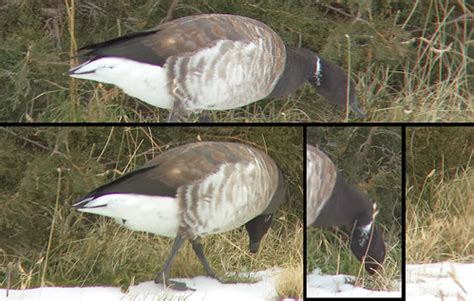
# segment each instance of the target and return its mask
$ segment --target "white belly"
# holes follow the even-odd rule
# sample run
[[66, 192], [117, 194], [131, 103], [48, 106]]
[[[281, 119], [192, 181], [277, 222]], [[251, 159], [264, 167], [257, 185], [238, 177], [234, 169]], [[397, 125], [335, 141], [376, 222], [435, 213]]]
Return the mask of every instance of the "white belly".
[[107, 57], [90, 62], [88, 61], [73, 69], [74, 73], [69, 75], [73, 77], [113, 84], [122, 89], [126, 94], [139, 99], [151, 105], [161, 108], [170, 109], [173, 103], [173, 98], [170, 94], [167, 85], [168, 82], [165, 69], [161, 67], [149, 64], [141, 63], [123, 58]]
[[[81, 211], [115, 218], [117, 222], [132, 230], [148, 232], [169, 237], [176, 237], [179, 225], [178, 205], [177, 198], [152, 196], [132, 194], [110, 194], [95, 199], [86, 204], [88, 206], [77, 210]], [[106, 205], [98, 208], [86, 208], [104, 205]]]

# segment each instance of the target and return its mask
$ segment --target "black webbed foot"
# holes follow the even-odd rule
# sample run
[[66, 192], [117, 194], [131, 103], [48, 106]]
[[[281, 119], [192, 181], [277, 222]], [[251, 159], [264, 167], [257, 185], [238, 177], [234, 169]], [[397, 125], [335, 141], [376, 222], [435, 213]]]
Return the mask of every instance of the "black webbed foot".
[[181, 282], [170, 280], [163, 278], [163, 273], [160, 272], [155, 279], [154, 282], [158, 284], [163, 284], [164, 287], [167, 288], [179, 291], [184, 291], [188, 290], [195, 291], [195, 289], [188, 287], [185, 282]]

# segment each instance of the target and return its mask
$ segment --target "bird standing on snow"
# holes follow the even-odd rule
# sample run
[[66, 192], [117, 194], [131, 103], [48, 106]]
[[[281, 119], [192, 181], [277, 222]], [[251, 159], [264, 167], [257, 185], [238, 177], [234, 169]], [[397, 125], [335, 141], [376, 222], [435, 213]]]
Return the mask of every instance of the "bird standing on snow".
[[140, 168], [92, 191], [72, 206], [81, 211], [115, 218], [118, 223], [132, 230], [143, 231], [175, 238], [170, 254], [162, 269], [155, 278], [155, 283], [162, 283], [172, 288], [180, 290], [189, 289], [185, 284], [168, 280], [168, 274], [172, 261], [186, 238], [191, 241], [193, 249], [209, 276], [218, 279], [205, 258], [200, 240], [202, 236], [228, 231], [245, 225], [250, 238], [249, 248], [252, 253], [257, 252], [262, 238], [270, 227], [273, 215], [283, 202], [285, 197], [285, 187], [283, 175], [273, 160], [266, 154], [252, 147], [243, 144], [220, 142], [204, 142], [187, 144], [170, 150], [156, 157]]
[[325, 99], [333, 104], [344, 107], [348, 98], [349, 107], [362, 118], [366, 115], [359, 107], [355, 91], [355, 84], [340, 67], [331, 62], [325, 60], [310, 50], [286, 46], [282, 40], [274, 31], [264, 24], [251, 18], [233, 15], [215, 14], [204, 14], [180, 18], [160, 25], [154, 29], [133, 33], [104, 42], [80, 48], [89, 59], [69, 71], [70, 76], [83, 79], [87, 79], [116, 85], [127, 94], [154, 106], [171, 110], [168, 121], [176, 121], [192, 112], [199, 112], [203, 110], [227, 110], [241, 107], [267, 97], [277, 97], [288, 96], [308, 80]]

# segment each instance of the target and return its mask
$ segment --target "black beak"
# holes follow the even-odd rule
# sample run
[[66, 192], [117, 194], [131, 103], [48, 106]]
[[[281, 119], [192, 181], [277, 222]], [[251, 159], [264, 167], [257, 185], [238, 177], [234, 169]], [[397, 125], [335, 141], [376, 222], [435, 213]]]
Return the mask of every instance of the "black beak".
[[259, 249], [260, 241], [251, 242], [253, 241], [251, 241], [249, 245], [250, 252], [253, 253], [257, 253], [258, 249]]

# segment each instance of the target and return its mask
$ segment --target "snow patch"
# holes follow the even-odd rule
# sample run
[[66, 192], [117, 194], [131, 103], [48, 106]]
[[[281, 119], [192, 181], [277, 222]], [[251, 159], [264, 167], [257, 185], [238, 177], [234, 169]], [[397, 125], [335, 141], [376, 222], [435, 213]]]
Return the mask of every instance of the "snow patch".
[[77, 287], [72, 288], [60, 287], [46, 287], [33, 289], [17, 290], [9, 290], [9, 296], [6, 297], [6, 289], [0, 289], [0, 300], [12, 301], [27, 300], [51, 300], [86, 301], [95, 300], [106, 301], [131, 300], [135, 301], [154, 300], [168, 300], [163, 297], [173, 298], [190, 301], [201, 300], [223, 300], [227, 301], [256, 300], [270, 300], [275, 299], [277, 295], [275, 287], [277, 275], [283, 271], [276, 268], [268, 270], [251, 273], [238, 273], [243, 277], [250, 277], [259, 280], [255, 283], [247, 283], [223, 284], [214, 279], [204, 276], [200, 276], [190, 279], [183, 279], [173, 278], [172, 280], [186, 283], [188, 287], [195, 289], [195, 291], [186, 291], [182, 292], [169, 289], [164, 289], [162, 285], [155, 284], [153, 281], [144, 282], [130, 287], [127, 293], [122, 293], [119, 287], [85, 287], [81, 288]]
[[407, 300], [442, 300], [446, 301], [455, 300], [474, 300], [474, 288], [472, 285], [474, 282], [474, 264], [465, 264], [444, 262], [440, 263], [413, 265], [407, 265], [406, 269], [407, 281], [406, 287], [407, 291]]
[[307, 297], [363, 297], [368, 298], [372, 297], [376, 298], [395, 297], [401, 298], [401, 291], [390, 292], [378, 291], [373, 291], [363, 288], [354, 286], [355, 280], [355, 276], [343, 275], [323, 275], [319, 269], [315, 269], [311, 274], [307, 275]]

